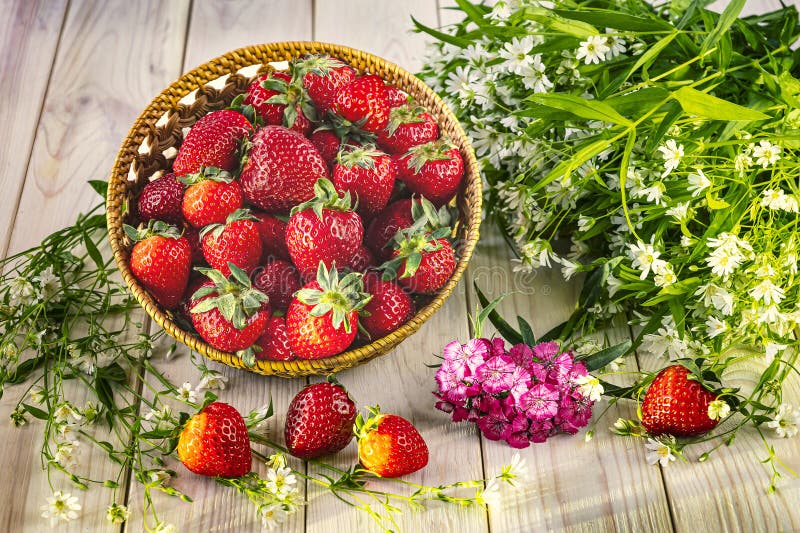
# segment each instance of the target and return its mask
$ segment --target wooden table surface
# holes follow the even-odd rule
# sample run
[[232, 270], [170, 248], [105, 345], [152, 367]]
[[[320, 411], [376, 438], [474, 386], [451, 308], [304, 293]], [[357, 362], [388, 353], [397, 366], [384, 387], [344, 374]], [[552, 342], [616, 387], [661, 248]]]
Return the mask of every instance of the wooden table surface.
[[[430, 27], [446, 24], [456, 15], [445, 7], [447, 0], [275, 0], [268, 1], [146, 0], [0, 0], [0, 122], [5, 132], [0, 147], [0, 256], [37, 244], [46, 234], [72, 222], [78, 212], [97, 202], [85, 180], [107, 178], [117, 150], [134, 119], [149, 101], [183, 72], [226, 51], [249, 44], [285, 40], [315, 40], [339, 43], [373, 52], [413, 71], [422, 65], [425, 37], [409, 32], [411, 14]], [[531, 470], [531, 481], [519, 492], [508, 495], [499, 507], [490, 509], [436, 506], [424, 514], [405, 513], [399, 521], [404, 531], [513, 532], [544, 531], [800, 531], [800, 479], [785, 476], [776, 494], [766, 495], [770, 472], [758, 461], [767, 455], [757, 434], [742, 431], [734, 447], [721, 450], [705, 463], [677, 461], [666, 468], [647, 465], [642, 440], [613, 436], [607, 429], [618, 416], [636, 417], [631, 404], [613, 407], [598, 425], [595, 439], [557, 438], [521, 451]], [[432, 485], [496, 473], [515, 453], [510, 447], [482, 439], [474, 426], [449, 423], [447, 416], [433, 409], [433, 371], [425, 366], [450, 339], [469, 339], [467, 312], [476, 305], [470, 282], [462, 282], [443, 308], [417, 333], [389, 355], [338, 375], [362, 405], [379, 403], [385, 410], [407, 417], [417, 425], [431, 449], [430, 465], [409, 479]], [[496, 294], [515, 288], [519, 291], [502, 304], [504, 313], [526, 315], [540, 334], [567, 317], [577, 297], [578, 285], [563, 283], [558, 272], [544, 270], [523, 278], [511, 272], [509, 251], [488, 227], [464, 281], [475, 279]], [[37, 531], [48, 525], [38, 510], [51, 491], [40, 464], [41, 426], [36, 421], [21, 429], [0, 423], [0, 532]], [[231, 490], [178, 467], [180, 474], [173, 485], [194, 497], [194, 505], [164, 496], [155, 498], [160, 517], [186, 531], [247, 531], [261, 529], [251, 505]], [[230, 379], [220, 398], [246, 412], [272, 398], [277, 412], [270, 428], [278, 434], [289, 400], [308, 380], [287, 380], [253, 375], [211, 363]], [[308, 504], [285, 525], [286, 532], [376, 531], [367, 516], [308, 486]], [[100, 487], [81, 493], [56, 472], [53, 487], [79, 495], [83, 508], [79, 519], [58, 529], [74, 531], [115, 531], [104, 517], [112, 493]], [[142, 487], [134, 481], [116, 497], [134, 511], [123, 530], [142, 531]], [[200, 380], [185, 352], [171, 361], [157, 361], [174, 383]], [[79, 461], [98, 480], [114, 472], [106, 457], [86, 445]], [[771, 441], [786, 465], [800, 472], [800, 439]], [[0, 403], [0, 420], [7, 420], [20, 389], [9, 388]], [[631, 356], [628, 368], [659, 368], [664, 362]], [[748, 2], [748, 11], [778, 7], [778, 0]], [[344, 465], [356, 461], [353, 443], [336, 460]], [[626, 325], [608, 333], [621, 339], [630, 334]]]

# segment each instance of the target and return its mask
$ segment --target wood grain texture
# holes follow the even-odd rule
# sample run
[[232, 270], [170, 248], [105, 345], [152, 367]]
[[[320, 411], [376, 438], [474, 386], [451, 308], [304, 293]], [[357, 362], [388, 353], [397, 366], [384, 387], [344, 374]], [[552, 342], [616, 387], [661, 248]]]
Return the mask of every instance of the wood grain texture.
[[0, 5], [0, 92], [3, 96], [3, 102], [0, 106], [0, 123], [4, 125], [5, 137], [15, 141], [0, 143], [0, 190], [4, 191], [0, 216], [0, 256], [4, 255], [10, 235], [10, 229], [17, 210], [17, 204], [24, 181], [30, 153], [36, 131], [36, 124], [49, 79], [59, 36], [66, 12], [66, 1], [36, 1], [24, 2], [4, 0]]

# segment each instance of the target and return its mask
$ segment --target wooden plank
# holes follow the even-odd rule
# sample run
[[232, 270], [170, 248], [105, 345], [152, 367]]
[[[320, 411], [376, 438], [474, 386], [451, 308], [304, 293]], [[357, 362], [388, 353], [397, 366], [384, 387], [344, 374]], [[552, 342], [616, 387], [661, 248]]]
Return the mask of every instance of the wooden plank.
[[[78, 211], [97, 203], [98, 197], [86, 183], [87, 178], [105, 179], [119, 145], [140, 108], [170, 80], [177, 75], [184, 37], [171, 31], [174, 27], [184, 27], [189, 5], [185, 2], [129, 2], [118, 0], [101, 4], [73, 2], [68, 13], [32, 151], [32, 155], [11, 240], [10, 251], [24, 249], [39, 242], [43, 236], [73, 221]], [[0, 528], [4, 531], [38, 531], [46, 523], [40, 516], [40, 507], [54, 490], [63, 489], [78, 497], [83, 508], [78, 519], [65, 528], [71, 531], [94, 531], [108, 528], [104, 510], [113, 500], [112, 493], [102, 488], [94, 488], [84, 493], [74, 488], [64, 476], [55, 472], [52, 477], [53, 490], [40, 465], [41, 427], [39, 421], [19, 432], [3, 424], [1, 431], [6, 456], [2, 462], [3, 494], [0, 509]], [[95, 447], [84, 441], [79, 464], [92, 478], [102, 480], [114, 477], [118, 469]], [[94, 398], [87, 395], [84, 388], [72, 383], [65, 386], [65, 394], [79, 406]], [[0, 406], [0, 417], [8, 417], [12, 400], [25, 388], [7, 390]], [[117, 493], [117, 501], [122, 502], [124, 490]]]
[[[433, 409], [434, 371], [424, 366], [435, 361], [433, 354], [454, 338], [466, 339], [468, 335], [465, 314], [466, 303], [463, 281], [444, 305], [422, 328], [417, 334], [407, 339], [391, 353], [365, 365], [340, 373], [339, 378], [347, 387], [361, 408], [380, 403], [383, 412], [398, 414], [411, 420], [421, 432], [430, 449], [430, 460], [426, 469], [406, 477], [413, 482], [437, 485], [462, 479], [482, 478], [479, 442], [473, 428], [449, 424], [445, 415]], [[315, 23], [315, 36], [317, 40], [342, 44], [375, 53], [413, 72], [420, 68], [425, 36], [408, 33], [411, 13], [427, 25], [437, 25], [436, 3], [425, 0], [409, 2], [374, 2], [362, 0], [344, 2], [324, 0], [316, 2]], [[362, 512], [351, 509], [327, 493], [310, 484], [307, 532], [348, 531], [377, 531], [377, 526]], [[487, 531], [485, 510], [477, 507], [460, 509], [450, 506], [434, 506], [426, 513], [405, 512], [397, 518], [399, 531]], [[347, 449], [333, 458], [338, 466], [349, 466], [358, 461], [355, 443], [351, 443]], [[374, 485], [387, 490], [399, 490], [386, 482]], [[311, 472], [319, 471], [310, 467]]]
[[[646, 464], [644, 448], [639, 443], [613, 435], [608, 429], [618, 417], [635, 418], [635, 406], [629, 401], [611, 407], [596, 426], [594, 439], [587, 443], [583, 437], [593, 422], [576, 436], [558, 436], [520, 451], [529, 468], [532, 481], [518, 493], [509, 495], [502, 508], [489, 510], [491, 531], [667, 531], [672, 529], [664, 490], [659, 471]], [[537, 337], [566, 319], [574, 308], [581, 284], [564, 282], [558, 269], [540, 269], [529, 275], [513, 273], [511, 260], [513, 256], [497, 230], [490, 223], [484, 225], [477, 253], [470, 266], [470, 276], [490, 298], [513, 291], [498, 307], [500, 314], [515, 325], [515, 316], [521, 316], [530, 322]], [[496, 473], [517, 452], [505, 444], [483, 439], [484, 470]], [[605, 333], [614, 344], [630, 337], [624, 322]], [[608, 406], [604, 399], [594, 406], [595, 419]], [[629, 357], [625, 370], [635, 371], [635, 361]], [[483, 334], [490, 334], [495, 331], [490, 325]], [[478, 299], [471, 295], [471, 302]]]
[[0, 143], [0, 190], [4, 191], [4, 197], [0, 211], [0, 256], [5, 253], [25, 175], [36, 130], [36, 125], [52, 67], [59, 36], [66, 12], [66, 0], [17, 2], [6, 0], [0, 4], [0, 71], [0, 92], [3, 96], [3, 104], [0, 108], [0, 121], [4, 126], [6, 138], [15, 141]]

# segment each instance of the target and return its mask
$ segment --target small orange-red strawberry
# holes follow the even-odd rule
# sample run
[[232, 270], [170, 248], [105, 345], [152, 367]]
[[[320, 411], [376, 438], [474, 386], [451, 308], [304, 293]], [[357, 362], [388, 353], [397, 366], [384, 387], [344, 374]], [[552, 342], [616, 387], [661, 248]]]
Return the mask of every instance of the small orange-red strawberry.
[[230, 274], [229, 264], [234, 264], [249, 274], [259, 265], [262, 254], [262, 244], [261, 237], [256, 223], [257, 219], [251, 215], [247, 209], [239, 209], [227, 217], [225, 224], [213, 224], [205, 227], [201, 233], [201, 239], [203, 255], [210, 266], [220, 271], [226, 276]]
[[173, 224], [181, 224], [183, 220], [182, 205], [185, 185], [178, 181], [175, 174], [169, 173], [147, 184], [140, 195], [137, 204], [140, 220], [145, 223], [151, 220], [159, 220]]
[[439, 135], [438, 125], [434, 117], [421, 108], [412, 107], [407, 105], [391, 109], [389, 123], [385, 129], [378, 133], [377, 142], [382, 149], [391, 154], [403, 156], [413, 147], [436, 141]]
[[370, 272], [365, 274], [363, 280], [365, 292], [369, 293], [372, 297], [359, 316], [360, 325], [368, 332], [372, 340], [383, 337], [397, 329], [414, 315], [414, 306], [410, 297], [397, 283], [390, 281], [383, 281], [378, 273]]
[[224, 352], [237, 353], [245, 365], [252, 366], [255, 362], [254, 352], [251, 347], [264, 331], [270, 316], [268, 297], [263, 293], [253, 288], [246, 272], [230, 263], [231, 276], [227, 278], [217, 270], [206, 268], [195, 268], [210, 279], [193, 295], [190, 310], [192, 324], [199, 335], [212, 346]]
[[353, 341], [357, 333], [358, 325], [358, 312], [369, 302], [369, 295], [363, 292], [361, 273], [349, 273], [340, 280], [338, 271], [334, 269], [329, 270], [320, 262], [316, 281], [310, 282], [297, 292], [287, 311], [286, 323], [291, 349], [301, 359], [316, 359], [328, 357], [344, 351]]
[[328, 382], [309, 385], [302, 389], [291, 401], [286, 417], [284, 433], [286, 445], [292, 455], [304, 459], [309, 459], [335, 453], [341, 450], [352, 440], [354, 424], [358, 413], [355, 404], [343, 387], [331, 375]]
[[397, 87], [388, 83], [386, 86], [387, 101], [390, 107], [390, 108], [394, 108], [409, 104], [412, 99], [410, 96]]
[[348, 84], [341, 87], [336, 91], [333, 102], [332, 109], [336, 114], [352, 124], [367, 132], [376, 133], [387, 126], [389, 119], [389, 109], [386, 87], [382, 79], [375, 75], [368, 75], [357, 78]]
[[409, 151], [398, 159], [398, 177], [406, 186], [412, 192], [423, 196], [435, 205], [440, 206], [446, 204], [456, 195], [464, 174], [464, 162], [458, 149], [447, 140], [441, 139], [437, 141], [411, 147]]
[[324, 116], [331, 107], [336, 91], [356, 79], [356, 71], [350, 66], [338, 59], [325, 55], [309, 55], [294, 63], [293, 67], [298, 74], [302, 75], [303, 85], [316, 108], [320, 116]]
[[197, 173], [180, 177], [180, 181], [188, 186], [183, 195], [182, 210], [184, 218], [194, 227], [200, 229], [210, 224], [223, 223], [230, 214], [243, 206], [243, 197], [241, 189], [238, 183], [234, 181], [232, 175], [215, 167], [204, 167]]
[[286, 243], [292, 260], [304, 279], [314, 276], [321, 262], [327, 268], [331, 268], [335, 265], [342, 268], [349, 264], [355, 255], [363, 239], [363, 225], [360, 217], [352, 210], [349, 192], [341, 197], [331, 182], [326, 179], [319, 179], [314, 187], [315, 197], [293, 209], [286, 230]]
[[252, 212], [253, 216], [257, 218], [256, 224], [260, 234], [262, 242], [262, 262], [272, 258], [286, 260], [290, 260], [285, 238], [286, 228], [286, 222], [276, 216], [260, 212]]
[[[243, 105], [251, 105], [260, 118], [268, 125], [282, 125], [300, 133], [305, 134], [309, 132], [311, 125], [310, 118], [315, 118], [313, 107], [306, 103], [307, 99], [299, 82], [294, 82], [289, 74], [282, 72], [273, 72], [261, 76], [251, 83], [242, 101]], [[233, 105], [240, 103], [235, 100]]]
[[370, 416], [365, 420], [360, 413], [357, 418], [355, 430], [358, 443], [358, 455], [361, 465], [366, 469], [382, 477], [393, 478], [416, 472], [428, 464], [428, 447], [416, 428], [407, 420], [397, 415], [381, 414], [378, 406], [368, 408]]
[[187, 239], [181, 236], [177, 228], [160, 221], [151, 222], [146, 229], [138, 230], [128, 225], [124, 226], [125, 233], [136, 243], [131, 251], [130, 266], [133, 274], [153, 296], [156, 301], [166, 309], [172, 309], [177, 306], [188, 283], [191, 267], [191, 247]]
[[281, 126], [265, 126], [254, 135], [250, 152], [239, 179], [245, 197], [251, 204], [269, 212], [287, 212], [300, 203], [308, 200], [314, 196], [314, 185], [318, 179], [330, 177], [327, 165], [315, 146], [301, 134]]
[[179, 459], [190, 471], [203, 476], [240, 477], [250, 472], [252, 463], [252, 455], [246, 423], [240, 413], [230, 405], [220, 402], [212, 402], [186, 422], [179, 436], [177, 451]]
[[334, 186], [339, 193], [350, 193], [357, 201], [357, 212], [366, 219], [371, 219], [386, 207], [393, 190], [397, 173], [397, 166], [392, 158], [379, 150], [372, 144], [362, 146], [347, 146], [338, 153], [332, 174]]
[[646, 392], [642, 405], [642, 424], [652, 436], [667, 434], [679, 437], [702, 435], [715, 428], [720, 420], [710, 418], [708, 412], [709, 404], [717, 399], [717, 395], [710, 391], [700, 382], [688, 379], [689, 369], [681, 365], [672, 365], [659, 372]]
[[291, 351], [289, 343], [284, 316], [273, 316], [267, 323], [264, 333], [257, 339], [256, 344], [262, 350], [254, 352], [257, 360], [276, 361], [289, 361], [297, 358]]
[[285, 312], [297, 291], [301, 288], [300, 276], [295, 266], [286, 261], [275, 259], [270, 259], [263, 266], [256, 269], [253, 274], [253, 286], [268, 295], [270, 304], [273, 311]]
[[241, 144], [253, 131], [253, 126], [244, 115], [236, 111], [226, 109], [210, 112], [201, 118], [189, 131], [179, 149], [173, 164], [173, 171], [180, 176], [199, 172], [202, 167], [216, 167], [223, 170], [230, 171], [234, 170], [239, 162], [238, 152]]
[[396, 277], [401, 286], [411, 292], [426, 294], [433, 294], [445, 285], [452, 275], [456, 266], [455, 254], [451, 245], [445, 237], [449, 234], [449, 228], [442, 228], [432, 233], [423, 231], [414, 232], [413, 227], [398, 233], [395, 238], [395, 248], [392, 259], [383, 265], [384, 271], [383, 279], [387, 280]]

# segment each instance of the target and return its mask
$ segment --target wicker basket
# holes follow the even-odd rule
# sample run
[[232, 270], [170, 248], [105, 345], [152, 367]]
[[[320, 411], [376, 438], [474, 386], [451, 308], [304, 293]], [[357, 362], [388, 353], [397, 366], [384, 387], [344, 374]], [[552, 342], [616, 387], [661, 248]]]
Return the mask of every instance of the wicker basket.
[[[475, 155], [458, 121], [436, 94], [416, 77], [396, 65], [368, 53], [343, 46], [312, 42], [282, 42], [251, 46], [233, 51], [208, 62], [185, 74], [156, 97], [136, 120], [118, 152], [110, 177], [107, 201], [107, 221], [110, 240], [117, 265], [133, 294], [149, 315], [173, 337], [204, 356], [237, 368], [244, 368], [261, 374], [291, 377], [331, 373], [359, 364], [386, 353], [417, 330], [440, 307], [459, 281], [478, 240], [481, 214], [481, 182]], [[225, 107], [239, 94], [245, 91], [253, 76], [280, 67], [272, 64], [309, 54], [326, 53], [346, 61], [359, 71], [376, 74], [410, 94], [436, 118], [442, 133], [450, 136], [460, 150], [465, 162], [465, 180], [457, 199], [459, 219], [455, 229], [457, 265], [454, 275], [440, 291], [420, 307], [413, 318], [394, 332], [367, 345], [325, 359], [278, 362], [258, 360], [255, 367], [247, 368], [238, 356], [215, 349], [193, 334], [183, 330], [176, 324], [172, 313], [161, 308], [132, 275], [128, 261], [131, 244], [122, 230], [123, 223], [130, 223], [125, 206], [130, 205], [153, 176], [167, 172], [186, 129], [208, 112]]]

